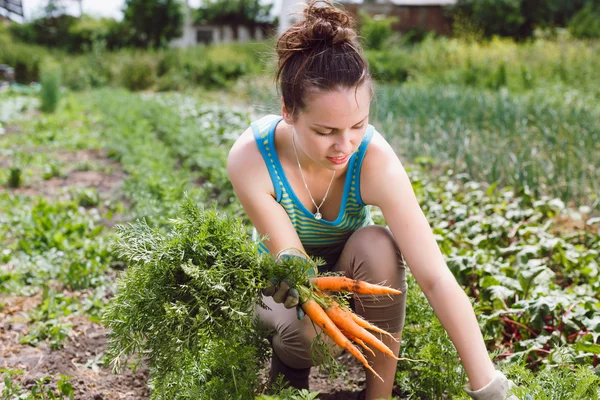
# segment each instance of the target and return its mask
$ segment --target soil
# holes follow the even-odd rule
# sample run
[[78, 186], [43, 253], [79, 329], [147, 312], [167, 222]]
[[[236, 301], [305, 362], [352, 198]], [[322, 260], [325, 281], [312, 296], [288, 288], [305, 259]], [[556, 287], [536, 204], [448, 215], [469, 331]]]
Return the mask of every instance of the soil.
[[[4, 305], [0, 318], [0, 368], [24, 371], [21, 375], [14, 376], [12, 381], [25, 388], [31, 389], [37, 379], [47, 376], [52, 376], [50, 387], [55, 389], [60, 374], [71, 376], [70, 382], [76, 399], [90, 400], [113, 399], [149, 399], [150, 389], [145, 386], [148, 379], [148, 368], [142, 364], [135, 372], [128, 370], [120, 375], [113, 375], [109, 366], [98, 365], [106, 345], [106, 331], [102, 325], [90, 321], [84, 316], [70, 316], [60, 320], [72, 324], [72, 328], [63, 347], [53, 351], [46, 342], [33, 346], [20, 343], [20, 338], [29, 332], [26, 314], [41, 301], [41, 294], [31, 297], [8, 297], [0, 300]], [[0, 393], [4, 385], [0, 384]]]
[[[50, 200], [69, 200], [69, 188], [95, 188], [102, 200], [115, 198], [126, 175], [117, 163], [108, 159], [107, 155], [99, 150], [80, 150], [76, 152], [53, 152], [50, 156], [62, 165], [60, 175], [49, 179], [42, 179], [43, 171], [34, 171], [33, 177], [22, 186], [15, 189], [0, 188], [0, 192], [9, 189], [11, 193], [29, 196], [41, 195]], [[35, 152], [44, 151], [43, 149], [34, 149]], [[2, 165], [2, 160], [0, 160], [0, 168]]]

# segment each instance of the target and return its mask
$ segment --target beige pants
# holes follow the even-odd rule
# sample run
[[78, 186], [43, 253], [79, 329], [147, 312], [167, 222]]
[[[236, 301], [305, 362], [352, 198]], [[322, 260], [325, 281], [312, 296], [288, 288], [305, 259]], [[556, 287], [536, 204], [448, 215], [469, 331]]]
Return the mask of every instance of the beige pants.
[[[333, 271], [343, 272], [347, 277], [372, 283], [381, 283], [402, 291], [403, 295], [386, 296], [354, 295], [353, 308], [355, 312], [379, 327], [393, 333], [400, 332], [404, 326], [407, 288], [405, 264], [399, 249], [390, 231], [382, 226], [371, 225], [360, 229], [353, 233], [347, 242]], [[314, 364], [311, 349], [311, 342], [320, 331], [306, 315], [302, 320], [298, 320], [295, 308], [287, 309], [281, 304], [275, 303], [271, 297], [262, 297], [269, 310], [257, 306], [254, 311], [267, 329], [273, 329], [275, 333], [272, 339], [273, 349], [284, 363], [293, 368], [308, 368]]]

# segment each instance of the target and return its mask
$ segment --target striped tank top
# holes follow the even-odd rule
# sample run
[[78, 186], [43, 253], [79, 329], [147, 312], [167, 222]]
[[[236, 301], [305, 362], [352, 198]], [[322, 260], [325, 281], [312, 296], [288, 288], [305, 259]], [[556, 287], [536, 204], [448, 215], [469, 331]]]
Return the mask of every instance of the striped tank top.
[[[353, 232], [361, 227], [372, 224], [369, 206], [364, 204], [360, 195], [360, 174], [362, 162], [373, 134], [374, 127], [369, 124], [358, 150], [349, 158], [341, 207], [337, 218], [333, 221], [315, 219], [313, 213], [304, 206], [294, 192], [286, 177], [275, 149], [274, 135], [276, 126], [283, 117], [275, 115], [267, 115], [251, 124], [256, 142], [266, 164], [275, 190], [277, 202], [285, 209], [295, 229], [304, 248], [309, 255], [323, 258], [327, 265], [320, 268], [321, 272], [332, 268], [337, 261], [346, 242]], [[259, 249], [261, 253], [269, 251], [263, 243], [259, 243]], [[259, 241], [258, 232], [254, 229], [252, 237], [254, 241]]]

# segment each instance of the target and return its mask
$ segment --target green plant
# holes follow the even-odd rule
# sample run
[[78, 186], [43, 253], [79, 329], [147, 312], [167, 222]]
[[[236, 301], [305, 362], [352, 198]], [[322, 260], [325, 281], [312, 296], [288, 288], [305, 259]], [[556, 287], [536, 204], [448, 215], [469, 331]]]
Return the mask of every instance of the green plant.
[[52, 178], [57, 177], [61, 175], [60, 166], [55, 163], [45, 164], [44, 170], [42, 176], [44, 180], [48, 180]]
[[17, 188], [21, 186], [22, 184], [22, 169], [17, 167], [11, 167], [13, 168], [9, 168], [9, 174], [7, 182], [8, 187], [11, 188]]
[[247, 240], [244, 227], [240, 220], [212, 209], [199, 208], [188, 198], [183, 204], [180, 217], [172, 221], [173, 226], [167, 235], [141, 221], [131, 225], [118, 227], [119, 239], [115, 244], [115, 252], [130, 265], [120, 280], [116, 296], [108, 306], [103, 319], [110, 331], [107, 355], [116, 370], [120, 370], [123, 358], [142, 351], [148, 355], [155, 392], [160, 398], [183, 398], [190, 395], [199, 399], [210, 399], [228, 394], [248, 399], [257, 388], [257, 375], [268, 352], [263, 330], [253, 316], [252, 309], [255, 303], [260, 302], [260, 290], [267, 285], [269, 276], [282, 278], [284, 274], [297, 281], [302, 275], [302, 266], [289, 263], [275, 264], [270, 257], [259, 256], [256, 245]]
[[154, 63], [147, 57], [139, 55], [133, 57], [123, 65], [120, 74], [122, 84], [127, 88], [134, 91], [149, 89], [156, 81], [156, 73]]
[[393, 17], [388, 17], [378, 16], [372, 17], [363, 11], [359, 11], [360, 25], [360, 33], [363, 39], [363, 44], [366, 49], [382, 50], [385, 43], [391, 38], [393, 33], [392, 29], [392, 25], [398, 22], [397, 18]]
[[569, 22], [568, 27], [571, 34], [575, 37], [581, 39], [596, 39], [600, 38], [600, 5], [590, 0], [587, 5], [576, 14], [573, 17]]
[[52, 113], [56, 111], [61, 97], [61, 92], [62, 72], [60, 66], [56, 63], [52, 61], [47, 61], [42, 65], [41, 80], [41, 85], [40, 98], [41, 102], [40, 107], [41, 111], [48, 113]]
[[14, 370], [3, 368], [1, 368], [0, 371], [4, 377], [4, 387], [1, 393], [3, 400], [12, 400], [16, 396], [22, 393], [22, 388], [17, 383], [13, 382], [13, 376], [23, 374], [23, 370]]
[[182, 32], [183, 16], [184, 18], [182, 4], [176, 0], [126, 0], [124, 7], [124, 25], [130, 29], [130, 43], [136, 46], [146, 48], [150, 47], [157, 48], [166, 46], [172, 40], [180, 36]]
[[95, 207], [99, 205], [100, 201], [100, 197], [98, 191], [95, 187], [89, 187], [87, 188], [79, 188], [72, 191], [72, 196], [74, 201], [79, 205], [86, 208]]

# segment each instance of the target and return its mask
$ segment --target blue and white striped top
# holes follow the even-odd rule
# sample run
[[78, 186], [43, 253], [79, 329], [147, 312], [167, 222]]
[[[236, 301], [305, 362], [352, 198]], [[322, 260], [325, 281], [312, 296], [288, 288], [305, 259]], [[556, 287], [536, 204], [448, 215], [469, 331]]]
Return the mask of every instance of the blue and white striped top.
[[[309, 255], [323, 258], [327, 265], [320, 270], [326, 270], [332, 268], [337, 261], [346, 242], [353, 232], [362, 227], [373, 223], [370, 214], [369, 206], [364, 204], [360, 195], [360, 174], [362, 162], [373, 134], [374, 127], [369, 124], [358, 150], [350, 157], [349, 161], [341, 207], [337, 218], [333, 221], [315, 219], [313, 213], [304, 206], [294, 192], [286, 177], [275, 149], [274, 134], [277, 123], [282, 120], [282, 116], [268, 115], [251, 124], [256, 142], [266, 164], [275, 190], [277, 202], [285, 209], [306, 251]], [[259, 246], [260, 252], [269, 252], [262, 242]], [[259, 240], [256, 229], [253, 230], [253, 240]]]

